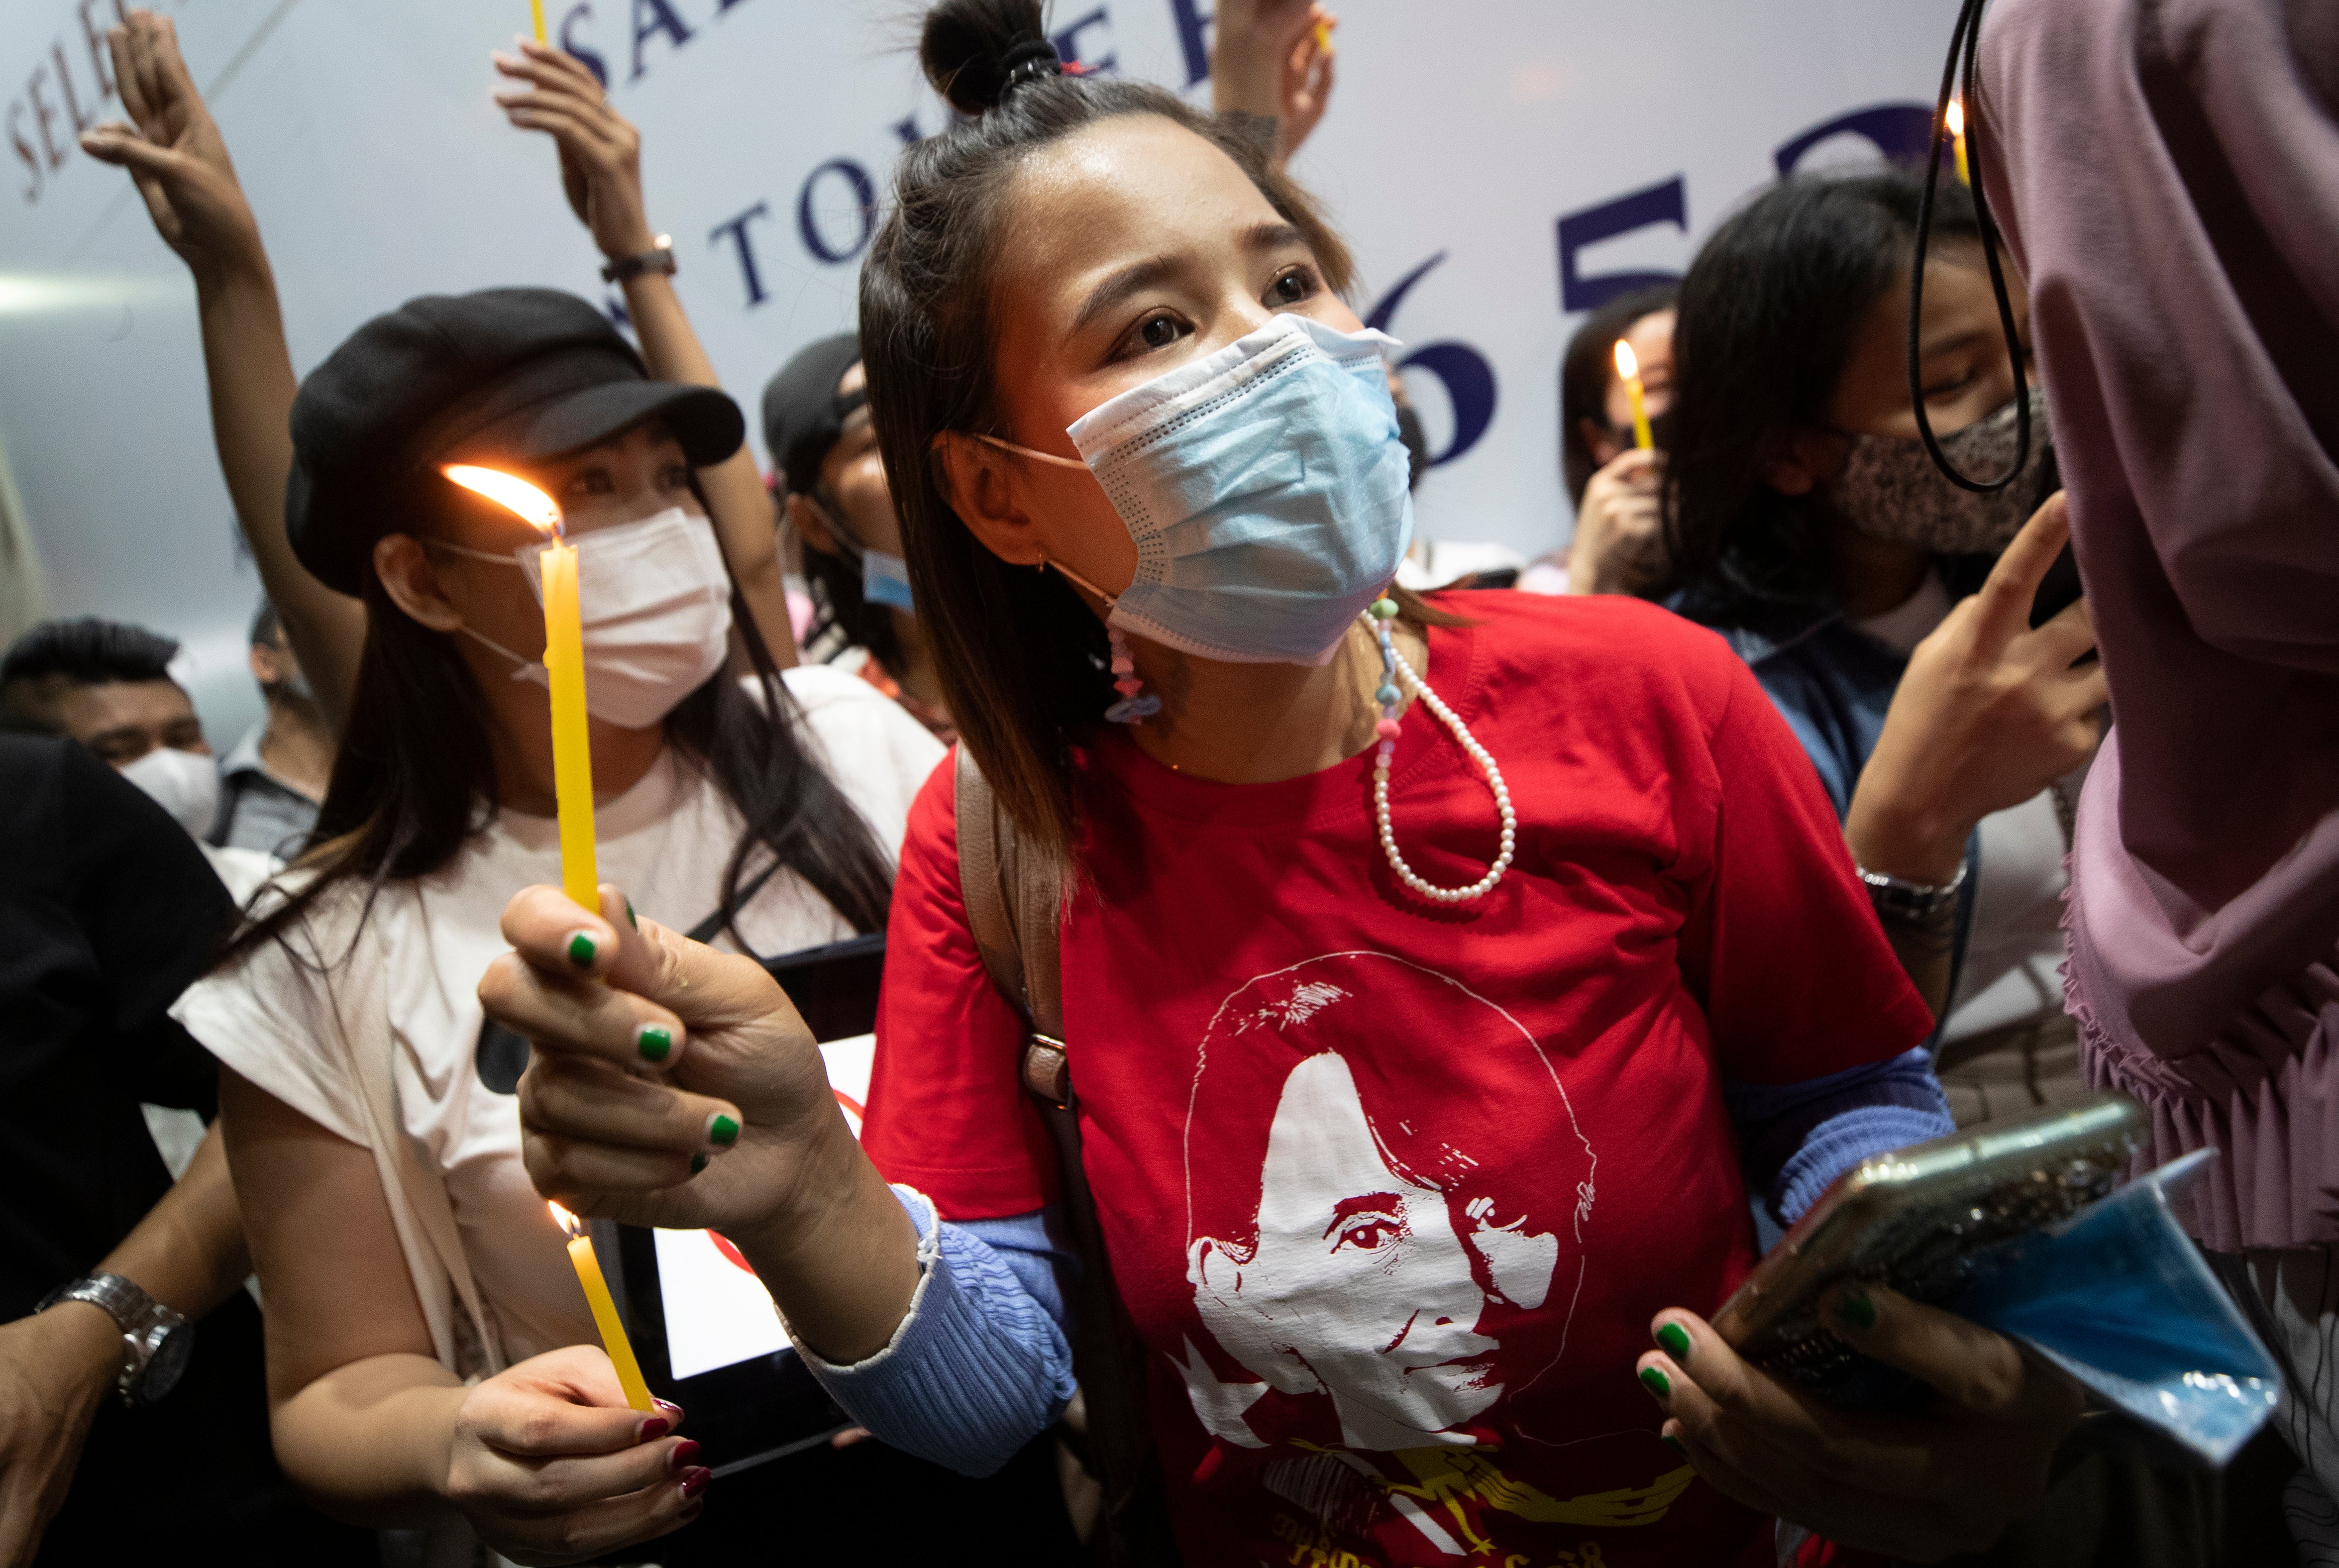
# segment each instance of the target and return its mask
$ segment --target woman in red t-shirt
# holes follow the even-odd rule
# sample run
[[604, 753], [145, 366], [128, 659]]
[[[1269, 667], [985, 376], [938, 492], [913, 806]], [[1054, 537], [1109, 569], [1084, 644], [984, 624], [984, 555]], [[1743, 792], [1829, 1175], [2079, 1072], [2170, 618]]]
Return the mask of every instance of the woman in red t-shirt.
[[[966, 743], [1015, 825], [1022, 853], [1063, 868], [1062, 1011], [1087, 1178], [1118, 1296], [1142, 1346], [1150, 1422], [1179, 1550], [1189, 1563], [1771, 1563], [1774, 1513], [1841, 1542], [1917, 1557], [1984, 1544], [2034, 1498], [2078, 1403], [2064, 1382], [2004, 1340], [1878, 1290], [1841, 1303], [1844, 1336], [1945, 1391], [1938, 1417], [1879, 1419], [1820, 1407], [1740, 1361], [1702, 1322], [1753, 1262], [1745, 1174], [1784, 1219], [1859, 1159], [1949, 1128], [1918, 1046], [1931, 1023], [1881, 938], [1804, 755], [1741, 663], [1712, 636], [1633, 600], [1384, 597], [1411, 532], [1406, 468], [1377, 345], [1343, 302], [1347, 252], [1262, 149], [1140, 83], [1059, 74], [1034, 0], [948, 0], [927, 22], [927, 73], [970, 118], [904, 153], [897, 202], [864, 269], [861, 329], [873, 410], [918, 596]], [[1025, 1026], [986, 978], [960, 883], [952, 772], [940, 770], [913, 810], [897, 882], [864, 1152], [830, 1104], [810, 1040], [764, 975], [650, 927], [620, 932], [533, 889], [506, 917], [516, 947], [482, 985], [490, 1007], [543, 1047], [522, 1095], [536, 1181], [571, 1206], [645, 1224], [720, 1227], [773, 1291], [808, 1363], [859, 1421], [897, 1445], [980, 1474], [1055, 1418], [1071, 1393], [1051, 1144], [1019, 1080]], [[651, 1024], [681, 1040], [658, 1075], [610, 1073]], [[610, 988], [578, 989], [564, 942], [583, 925]]]

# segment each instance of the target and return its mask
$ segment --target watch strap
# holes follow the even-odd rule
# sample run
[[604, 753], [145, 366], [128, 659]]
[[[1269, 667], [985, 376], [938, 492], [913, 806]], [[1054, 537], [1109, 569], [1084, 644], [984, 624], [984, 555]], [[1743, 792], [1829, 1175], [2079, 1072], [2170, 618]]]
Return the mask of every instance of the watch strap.
[[112, 1317], [123, 1340], [123, 1365], [116, 1386], [125, 1403], [138, 1403], [138, 1386], [163, 1332], [184, 1326], [188, 1320], [173, 1309], [158, 1302], [127, 1277], [109, 1273], [94, 1273], [66, 1283], [47, 1294], [35, 1309], [37, 1313], [67, 1301], [82, 1301], [99, 1307]]
[[1881, 918], [1905, 923], [1920, 923], [1936, 918], [1954, 906], [1968, 873], [1969, 863], [1961, 859], [1954, 874], [1946, 884], [1924, 884], [1857, 866], [1858, 875], [1869, 892], [1872, 905]]
[[673, 275], [677, 270], [670, 236], [662, 234], [656, 237], [650, 249], [609, 261], [600, 271], [605, 281], [622, 282], [648, 272]]

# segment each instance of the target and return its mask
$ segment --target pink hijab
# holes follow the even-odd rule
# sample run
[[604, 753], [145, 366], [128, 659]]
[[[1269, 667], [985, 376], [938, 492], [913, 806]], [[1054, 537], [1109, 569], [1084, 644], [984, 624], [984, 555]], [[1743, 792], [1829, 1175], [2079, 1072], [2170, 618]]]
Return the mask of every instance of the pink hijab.
[[2150, 1107], [2161, 1159], [2208, 1144], [2226, 1151], [2219, 1174], [2195, 1191], [2194, 1231], [2219, 1249], [2339, 1242], [2339, 6], [2329, 0], [1999, 0], [1985, 23], [1981, 74], [1986, 186], [2024, 272], [2071, 517], [2117, 720], [2082, 798], [2073, 844], [2067, 987], [2091, 1078]]

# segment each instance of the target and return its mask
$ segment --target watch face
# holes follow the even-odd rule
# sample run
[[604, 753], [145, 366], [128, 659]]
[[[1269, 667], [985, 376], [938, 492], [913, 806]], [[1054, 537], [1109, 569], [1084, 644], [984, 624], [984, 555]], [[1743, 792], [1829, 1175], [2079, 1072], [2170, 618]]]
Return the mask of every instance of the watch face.
[[183, 1321], [160, 1331], [150, 1342], [150, 1354], [144, 1370], [136, 1382], [135, 1394], [141, 1403], [151, 1404], [169, 1395], [183, 1373], [193, 1349], [194, 1324]]

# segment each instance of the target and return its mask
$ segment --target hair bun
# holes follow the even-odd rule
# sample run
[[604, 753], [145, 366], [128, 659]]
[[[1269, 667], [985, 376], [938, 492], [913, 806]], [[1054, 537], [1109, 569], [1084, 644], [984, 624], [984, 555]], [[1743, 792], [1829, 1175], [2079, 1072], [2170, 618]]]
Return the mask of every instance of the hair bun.
[[1029, 45], [1046, 39], [1042, 0], [942, 0], [927, 13], [921, 37], [920, 62], [929, 83], [955, 110], [974, 116], [997, 106], [1008, 87], [1011, 72], [1024, 60], [1038, 58]]

